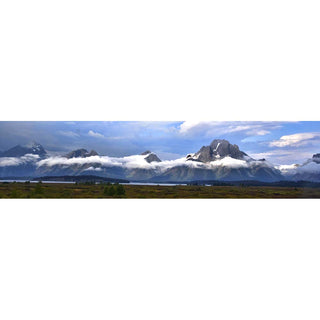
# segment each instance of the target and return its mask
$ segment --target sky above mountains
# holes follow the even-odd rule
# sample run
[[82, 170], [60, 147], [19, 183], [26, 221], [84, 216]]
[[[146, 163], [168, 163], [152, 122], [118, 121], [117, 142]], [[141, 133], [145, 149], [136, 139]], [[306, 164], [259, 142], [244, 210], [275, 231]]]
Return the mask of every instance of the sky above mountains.
[[204, 145], [209, 145], [213, 139], [227, 139], [233, 144], [237, 144], [241, 150], [255, 158], [265, 158], [276, 165], [281, 164], [300, 163], [320, 152], [320, 122], [281, 122], [237, 121], [233, 122], [199, 121], [175, 121], [169, 122], [147, 121], [112, 121], [108, 122], [98, 121], [90, 122], [52, 121], [48, 122], [40, 121], [29, 122], [0, 122], [0, 152], [19, 144], [27, 145], [34, 141], [40, 143], [51, 155], [65, 153], [78, 148], [95, 149], [99, 154], [117, 157], [138, 154], [146, 150], [150, 150], [158, 154], [161, 159], [166, 160], [176, 159], [197, 151]]

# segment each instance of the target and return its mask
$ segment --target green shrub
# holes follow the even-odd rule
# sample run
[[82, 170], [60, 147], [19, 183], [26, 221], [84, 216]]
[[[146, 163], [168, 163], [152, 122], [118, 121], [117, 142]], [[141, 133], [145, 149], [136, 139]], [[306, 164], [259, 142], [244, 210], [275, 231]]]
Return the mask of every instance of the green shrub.
[[110, 194], [109, 193], [109, 189], [106, 185], [103, 190], [103, 194], [106, 195]]
[[120, 184], [116, 186], [116, 194], [121, 196], [124, 195], [125, 195], [125, 189], [123, 185]]
[[43, 190], [41, 181], [40, 180], [38, 184], [37, 182], [34, 192], [36, 194], [43, 194]]
[[113, 185], [108, 189], [108, 196], [114, 196], [116, 192], [116, 191]]

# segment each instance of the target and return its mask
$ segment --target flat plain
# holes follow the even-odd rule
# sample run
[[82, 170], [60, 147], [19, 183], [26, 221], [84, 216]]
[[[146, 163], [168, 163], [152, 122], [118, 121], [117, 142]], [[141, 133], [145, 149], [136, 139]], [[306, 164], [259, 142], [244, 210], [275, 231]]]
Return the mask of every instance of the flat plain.
[[128, 198], [132, 199], [136, 198], [179, 199], [205, 199], [226, 198], [230, 199], [235, 198], [242, 198], [271, 199], [278, 198], [282, 199], [305, 198], [320, 198], [320, 188], [273, 187], [259, 186], [198, 186], [178, 185], [174, 186], [148, 185], [115, 185], [93, 184], [72, 184], [50, 183], [18, 183], [20, 182], [6, 183], [2, 182], [0, 185], [0, 198], [33, 198], [56, 199], [89, 199]]

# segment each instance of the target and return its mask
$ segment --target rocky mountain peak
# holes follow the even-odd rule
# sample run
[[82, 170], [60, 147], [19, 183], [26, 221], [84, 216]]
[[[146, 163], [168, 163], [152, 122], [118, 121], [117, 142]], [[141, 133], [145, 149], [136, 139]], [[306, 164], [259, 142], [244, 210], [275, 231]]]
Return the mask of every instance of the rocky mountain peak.
[[248, 155], [239, 149], [239, 147], [235, 144], [232, 145], [230, 142], [224, 139], [214, 139], [209, 146], [203, 146], [198, 152], [193, 155], [188, 155], [187, 158], [189, 160], [204, 162], [209, 162], [217, 160], [222, 158], [229, 157], [242, 160], [244, 157], [248, 157]]
[[99, 155], [98, 152], [94, 151], [96, 150], [91, 150], [89, 154], [89, 156], [98, 156]]
[[313, 161], [317, 163], [320, 163], [320, 153], [316, 153], [318, 154], [314, 154], [312, 158], [312, 162]]
[[141, 153], [141, 155], [146, 155], [151, 154], [151, 151], [147, 150], [147, 151]]
[[161, 162], [161, 161], [158, 157], [158, 156], [152, 153], [150, 154], [146, 157], [145, 156], [145, 160], [149, 163], [154, 162]]
[[144, 158], [148, 163], [155, 162], [161, 162], [161, 161], [156, 154], [152, 153], [152, 152], [148, 150], [140, 154], [142, 155], [146, 155], [146, 157]]
[[72, 158], [84, 158], [98, 155], [98, 154], [95, 150], [91, 150], [89, 153], [87, 149], [82, 148], [80, 149], [74, 150], [67, 154], [65, 157], [69, 159]]
[[39, 154], [37, 155], [42, 156], [46, 155], [47, 152], [45, 150], [42, 145], [36, 142], [33, 142], [31, 146], [32, 154]]

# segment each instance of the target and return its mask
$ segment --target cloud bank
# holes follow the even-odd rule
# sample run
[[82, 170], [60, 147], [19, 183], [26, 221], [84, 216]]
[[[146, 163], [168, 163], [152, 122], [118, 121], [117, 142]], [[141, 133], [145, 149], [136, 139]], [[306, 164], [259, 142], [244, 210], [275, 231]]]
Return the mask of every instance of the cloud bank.
[[281, 172], [283, 175], [288, 176], [292, 176], [298, 174], [320, 174], [320, 164], [310, 161], [302, 165], [293, 164], [291, 165], [281, 165], [277, 167]]
[[15, 166], [30, 164], [35, 164], [39, 159], [39, 155], [27, 154], [21, 157], [6, 157], [0, 158], [0, 167]]
[[85, 170], [88, 171], [93, 170], [97, 171], [101, 167], [121, 167], [125, 169], [138, 169], [155, 170], [161, 172], [163, 172], [171, 168], [179, 166], [186, 166], [191, 168], [214, 169], [220, 167], [243, 168], [253, 167], [257, 165], [261, 166], [272, 167], [268, 162], [264, 162], [252, 160], [248, 161], [235, 159], [230, 157], [226, 157], [221, 159], [206, 163], [187, 160], [185, 157], [173, 160], [168, 160], [160, 162], [154, 162], [148, 163], [145, 159], [146, 155], [135, 155], [121, 158], [103, 156], [95, 156], [83, 158], [73, 158], [69, 159], [64, 157], [53, 157], [41, 160], [37, 164], [38, 168], [45, 166], [49, 167], [56, 166], [70, 167], [75, 165], [82, 166], [87, 165], [91, 166]]

